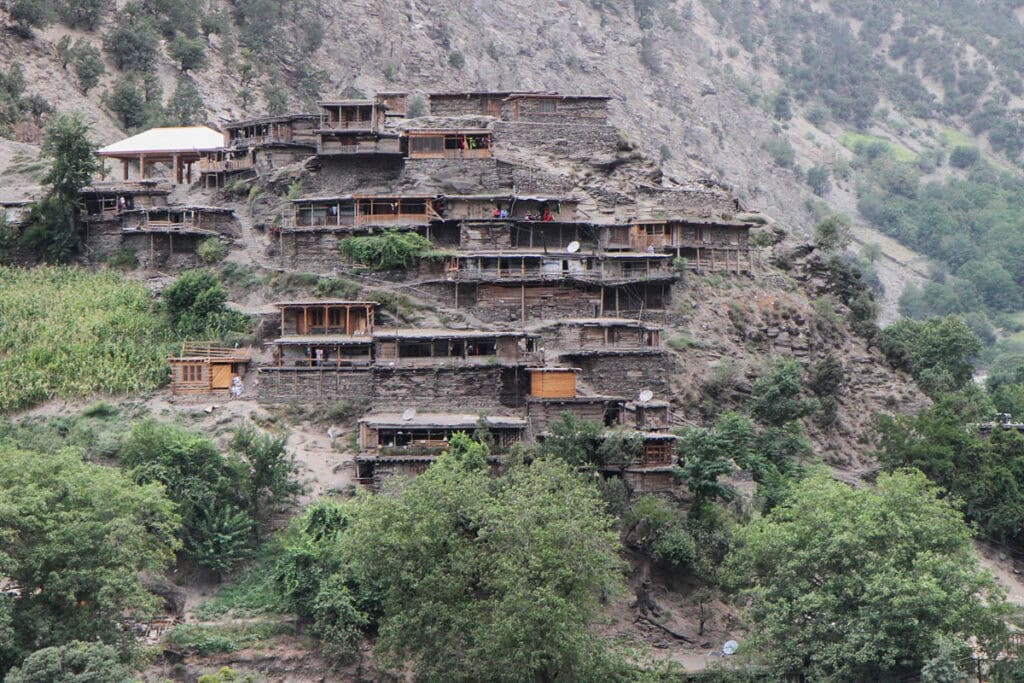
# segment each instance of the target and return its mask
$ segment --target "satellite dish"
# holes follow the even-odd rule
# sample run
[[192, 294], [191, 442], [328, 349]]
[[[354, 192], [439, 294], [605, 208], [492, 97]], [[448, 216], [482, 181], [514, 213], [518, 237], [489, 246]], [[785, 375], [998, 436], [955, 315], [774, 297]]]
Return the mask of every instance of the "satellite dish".
[[722, 650], [723, 655], [730, 655], [734, 654], [737, 650], [739, 646], [737, 641], [733, 640], [729, 640], [723, 645]]
[[577, 253], [579, 251], [581, 244], [577, 241], [571, 241], [567, 246], [567, 252], [571, 254]]
[[643, 389], [639, 394], [639, 400], [641, 403], [645, 403], [651, 400], [654, 395], [653, 391], [647, 389]]
[[412, 420], [416, 415], [416, 408], [408, 408], [403, 412], [402, 417], [403, 420], [406, 421]]
[[648, 245], [647, 250], [646, 248], [647, 253], [653, 254], [655, 252], [655, 248], [653, 244], [652, 245]]

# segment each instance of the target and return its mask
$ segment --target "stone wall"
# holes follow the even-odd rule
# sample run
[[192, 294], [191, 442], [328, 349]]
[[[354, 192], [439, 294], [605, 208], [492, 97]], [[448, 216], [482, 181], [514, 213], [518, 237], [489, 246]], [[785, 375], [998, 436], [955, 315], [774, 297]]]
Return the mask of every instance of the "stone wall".
[[319, 189], [309, 193], [325, 196], [336, 196], [357, 193], [396, 193], [403, 170], [403, 160], [399, 157], [390, 156], [386, 157], [323, 157], [319, 158], [320, 172], [318, 176]]
[[576, 98], [554, 99], [554, 111], [551, 111], [551, 99], [531, 98], [518, 98], [502, 104], [502, 118], [507, 121], [551, 123], [570, 123], [582, 125], [603, 125], [607, 123], [608, 113], [608, 101], [603, 99]]
[[648, 187], [638, 187], [639, 195], [646, 195], [656, 200], [660, 210], [666, 213], [676, 213], [684, 215], [704, 217], [732, 217], [739, 209], [737, 200], [730, 195], [721, 191], [702, 189], [668, 189]]
[[586, 125], [566, 123], [541, 123], [499, 122], [494, 125], [495, 145], [498, 151], [519, 152], [526, 150], [535, 149], [564, 158], [607, 155], [615, 152], [618, 144], [618, 134], [615, 128], [605, 125]]
[[343, 262], [343, 257], [337, 246], [344, 233], [326, 230], [318, 231], [284, 231], [274, 239], [276, 249], [275, 264], [282, 268], [306, 272], [327, 273], [334, 273]]
[[659, 400], [669, 400], [674, 393], [668, 378], [680, 371], [673, 355], [667, 351], [658, 350], [610, 351], [567, 352], [559, 356], [561, 362], [581, 369], [580, 379], [598, 392], [636, 397], [642, 389], [651, 389]]
[[367, 369], [345, 370], [263, 367], [259, 368], [257, 395], [260, 401], [272, 403], [311, 400], [348, 401], [368, 401], [374, 409], [435, 408], [446, 405], [464, 410], [497, 408], [514, 393], [514, 388], [507, 388], [509, 378], [503, 378], [503, 369], [497, 365], [460, 368], [396, 368], [376, 367]]
[[575, 184], [563, 177], [538, 169], [521, 166], [515, 166], [512, 171], [512, 180], [514, 189], [517, 194], [537, 194], [559, 196], [571, 195], [575, 188]]
[[400, 193], [413, 194], [475, 194], [512, 192], [512, 173], [510, 165], [502, 164], [492, 159], [406, 159], [396, 190]]
[[[590, 317], [594, 315], [599, 303], [600, 296], [598, 292], [563, 284], [529, 284], [523, 289], [517, 284], [506, 285], [490, 284], [459, 283], [458, 308], [470, 309], [475, 316], [486, 322], [494, 323], [517, 322], [521, 320], [524, 294], [525, 300], [526, 320], [531, 321], [572, 317]], [[428, 286], [429, 291], [450, 307], [455, 307], [455, 283], [435, 283]]]
[[115, 216], [99, 220], [88, 220], [83, 222], [83, 250], [86, 257], [90, 262], [99, 262], [104, 260], [107, 256], [123, 247], [121, 232], [121, 219]]
[[198, 267], [200, 263], [196, 252], [198, 245], [205, 237], [201, 236], [138, 231], [131, 233], [122, 233], [122, 248], [134, 251], [140, 267], [145, 268], [173, 270], [183, 270]]

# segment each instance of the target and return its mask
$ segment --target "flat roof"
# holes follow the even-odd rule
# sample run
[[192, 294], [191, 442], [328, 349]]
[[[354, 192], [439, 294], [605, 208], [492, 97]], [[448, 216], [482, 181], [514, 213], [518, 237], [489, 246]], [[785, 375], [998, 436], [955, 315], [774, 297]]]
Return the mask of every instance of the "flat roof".
[[294, 335], [284, 336], [277, 339], [273, 340], [272, 344], [285, 346], [290, 345], [314, 345], [318, 344], [339, 345], [371, 345], [374, 339], [369, 335], [357, 336], [359, 335], [335, 335], [325, 334], [323, 335]]
[[340, 99], [338, 100], [325, 100], [317, 102], [319, 106], [379, 106], [382, 104], [370, 99]]
[[195, 206], [189, 205], [187, 206], [169, 206], [147, 207], [141, 207], [133, 209], [128, 209], [122, 212], [138, 214], [143, 213], [171, 213], [192, 211], [203, 213], [210, 213], [233, 214], [235, 210], [225, 207]]
[[554, 373], [561, 372], [571, 372], [575, 373], [582, 372], [580, 368], [551, 367], [550, 367], [534, 367], [525, 369], [529, 372], [550, 372]]
[[206, 126], [191, 126], [187, 127], [167, 127], [153, 128], [99, 149], [96, 153], [102, 156], [110, 156], [144, 154], [195, 152], [218, 150], [224, 148], [224, 139], [223, 134]]
[[357, 195], [326, 196], [314, 197], [304, 197], [290, 200], [296, 204], [322, 202], [333, 202], [364, 199], [380, 199], [391, 200], [414, 199], [432, 199], [437, 198], [437, 194], [427, 194], [383, 195], [372, 195], [361, 194]]
[[454, 135], [463, 134], [493, 134], [492, 130], [484, 128], [409, 128], [404, 131], [407, 136], [410, 136], [423, 133], [433, 135], [450, 134]]
[[403, 413], [382, 413], [372, 414], [360, 419], [358, 423], [377, 428], [430, 427], [438, 427], [460, 429], [474, 429], [482, 420], [490, 427], [525, 428], [527, 424], [525, 419], [517, 417], [448, 413], [423, 413], [417, 412], [409, 419], [403, 419]]
[[650, 330], [663, 330], [661, 326], [652, 325], [636, 319], [612, 318], [582, 318], [570, 319], [572, 318], [546, 322], [545, 326], [553, 327], [565, 325], [580, 326], [594, 326], [607, 327], [624, 326], [642, 328]]
[[579, 203], [581, 199], [577, 197], [567, 196], [520, 195], [505, 193], [507, 194], [483, 194], [461, 195], [444, 194], [440, 197], [447, 200], [462, 201], [494, 201], [498, 200], [515, 201], [543, 201], [566, 202], [575, 202]]
[[656, 408], [661, 407], [667, 408], [671, 405], [668, 401], [653, 399], [646, 402], [634, 401], [627, 402], [624, 407], [628, 409], [636, 409], [641, 407], [645, 408], [652, 407]]
[[649, 259], [664, 260], [673, 258], [673, 255], [660, 252], [612, 252], [597, 254], [581, 251], [573, 253], [563, 250], [550, 249], [548, 252], [538, 251], [539, 246], [518, 251], [513, 249], [494, 250], [464, 251], [452, 255], [461, 258], [474, 258], [479, 257], [498, 258], [510, 257], [534, 259], [549, 259], [574, 260], [588, 258], [594, 258], [602, 260], [630, 260]]
[[744, 227], [752, 227], [759, 224], [749, 221], [742, 221], [727, 219], [721, 219], [690, 217], [677, 217], [636, 219], [628, 221], [630, 225], [641, 225], [675, 223], [682, 223], [694, 225], [709, 226]]
[[278, 308], [282, 308], [294, 306], [336, 305], [369, 306], [380, 306], [379, 302], [369, 301], [341, 300], [342, 299], [318, 299], [314, 300], [295, 300], [275, 302], [272, 305]]
[[373, 338], [390, 339], [439, 338], [476, 338], [499, 337], [521, 337], [536, 336], [523, 331], [498, 331], [476, 330], [455, 330], [443, 328], [393, 328], [391, 329], [376, 329], [373, 334]]
[[319, 120], [321, 115], [317, 113], [295, 113], [283, 115], [260, 117], [228, 122], [223, 125], [227, 130], [254, 125], [282, 122], [307, 119], [310, 120]]
[[550, 99], [573, 100], [601, 100], [605, 101], [613, 99], [611, 96], [603, 95], [566, 95], [555, 93], [534, 93], [526, 92], [526, 93], [512, 92], [504, 99], [508, 100], [519, 99]]

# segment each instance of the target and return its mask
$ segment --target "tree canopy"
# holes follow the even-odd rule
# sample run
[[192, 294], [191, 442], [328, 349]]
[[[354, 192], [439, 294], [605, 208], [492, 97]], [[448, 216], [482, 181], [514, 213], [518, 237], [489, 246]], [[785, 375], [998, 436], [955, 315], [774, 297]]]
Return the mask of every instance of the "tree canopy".
[[970, 530], [959, 513], [919, 471], [903, 471], [879, 476], [877, 488], [854, 489], [820, 472], [795, 485], [793, 495], [769, 514], [735, 531], [736, 549], [727, 560], [727, 575], [749, 605], [749, 615], [755, 630], [755, 647], [777, 673], [802, 672], [813, 680], [845, 681], [876, 680], [892, 674], [915, 674], [947, 644], [953, 643], [959, 657], [969, 656], [972, 637], [990, 653], [1000, 652], [1005, 634], [1003, 599], [992, 577], [979, 569], [973, 553]]
[[360, 496], [346, 505], [322, 504], [311, 508], [288, 552], [280, 572], [288, 593], [316, 619], [320, 632], [348, 634], [368, 623], [378, 628], [376, 655], [386, 665], [412, 670], [420, 680], [554, 680], [565, 676], [583, 680], [618, 680], [623, 665], [606, 643], [588, 630], [601, 598], [622, 589], [617, 538], [598, 492], [560, 461], [540, 460], [495, 478], [479, 468], [465, 467], [446, 454], [415, 480], [391, 493]]
[[179, 545], [176, 535], [179, 519], [160, 485], [138, 486], [118, 470], [84, 462], [75, 450], [52, 453], [23, 452], [0, 442], [0, 574], [17, 586], [20, 595], [9, 602], [13, 647], [0, 649], [0, 671], [5, 671], [31, 651], [76, 641], [102, 641], [123, 650], [132, 647], [130, 632], [120, 627], [134, 615], [145, 614], [155, 606], [157, 600], [140, 585], [139, 571], [160, 571], [172, 558]]

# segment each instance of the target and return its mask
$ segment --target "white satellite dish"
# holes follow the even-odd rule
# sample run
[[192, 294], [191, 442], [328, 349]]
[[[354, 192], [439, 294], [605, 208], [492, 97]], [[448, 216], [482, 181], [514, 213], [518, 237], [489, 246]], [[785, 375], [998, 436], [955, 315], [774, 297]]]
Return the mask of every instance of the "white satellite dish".
[[653, 244], [652, 245], [648, 245], [647, 250], [646, 248], [647, 253], [653, 254], [655, 252], [655, 248]]
[[738, 642], [734, 640], [729, 640], [723, 645], [722, 650], [723, 655], [730, 655], [734, 654], [737, 650], [739, 646]]
[[412, 420], [416, 415], [416, 408], [408, 408], [403, 412], [402, 417], [403, 420], [406, 421]]
[[639, 394], [639, 400], [641, 403], [645, 403], [651, 400], [654, 396], [654, 392], [648, 389], [643, 389]]
[[571, 241], [567, 246], [567, 252], [571, 254], [577, 253], [582, 245], [577, 241]]

